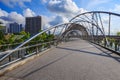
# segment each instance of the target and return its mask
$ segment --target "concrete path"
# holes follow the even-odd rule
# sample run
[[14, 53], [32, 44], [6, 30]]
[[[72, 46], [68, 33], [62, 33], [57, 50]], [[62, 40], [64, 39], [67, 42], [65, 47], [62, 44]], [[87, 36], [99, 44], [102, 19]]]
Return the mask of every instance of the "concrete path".
[[7, 73], [6, 73], [4, 77], [8, 77], [10, 78], [5, 80], [120, 80], [120, 57], [98, 46], [91, 44], [86, 41], [80, 40], [75, 40], [77, 41], [73, 41], [65, 43], [60, 44], [58, 47], [53, 49], [41, 56], [29, 62], [24, 65], [17, 68]]

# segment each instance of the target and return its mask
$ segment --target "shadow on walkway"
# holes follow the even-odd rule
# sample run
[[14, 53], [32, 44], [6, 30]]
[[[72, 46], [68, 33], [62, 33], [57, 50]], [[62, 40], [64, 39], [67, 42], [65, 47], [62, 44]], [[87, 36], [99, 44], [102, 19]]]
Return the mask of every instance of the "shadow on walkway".
[[[71, 51], [83, 52], [83, 53], [92, 54], [92, 55], [98, 55], [98, 56], [102, 56], [102, 57], [109, 57], [109, 58], [112, 58], [115, 59], [117, 61], [120, 62], [120, 57], [116, 57], [111, 55], [113, 53], [107, 50], [104, 50], [101, 47], [98, 46], [93, 44], [90, 44], [93, 45], [92, 47], [85, 47], [85, 48], [82, 48], [79, 50], [78, 49], [71, 49], [72, 48], [60, 47], [58, 46], [56, 48], [58, 48], [58, 49], [71, 50]], [[27, 77], [38, 71], [37, 72], [59, 61], [59, 60], [61, 60], [66, 57], [72, 54], [74, 54], [74, 53], [68, 53], [68, 54], [64, 55], [40, 67], [40, 68], [38, 68], [30, 72], [25, 75], [20, 77], [20, 78], [24, 78]], [[103, 52], [102, 53], [95, 53], [95, 52], [86, 51], [87, 49], [89, 49], [89, 48], [96, 48]], [[83, 49], [86, 49], [86, 50], [83, 50]], [[76, 54], [76, 53], [75, 54]]]
[[101, 53], [97, 53], [83, 50], [81, 49], [86, 49], [86, 50], [91, 47], [83, 48], [80, 49], [82, 50], [68, 48], [62, 47], [58, 47], [56, 48], [62, 49], [74, 51], [86, 53], [90, 54], [95, 55], [106, 57], [112, 58], [119, 62], [120, 62], [120, 57], [116, 57], [111, 55], [111, 54], [115, 54], [111, 52], [107, 50], [107, 51], [102, 50], [101, 48], [96, 45], [92, 45], [95, 46], [90, 48], [94, 48], [94, 47], [100, 50], [101, 51], [103, 52]]

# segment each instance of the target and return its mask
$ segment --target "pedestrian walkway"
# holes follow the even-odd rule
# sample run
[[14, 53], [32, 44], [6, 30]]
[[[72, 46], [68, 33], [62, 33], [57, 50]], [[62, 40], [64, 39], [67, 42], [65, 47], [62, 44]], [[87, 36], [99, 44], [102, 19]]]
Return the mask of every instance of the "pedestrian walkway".
[[120, 80], [120, 57], [113, 53], [109, 51], [98, 46], [83, 40], [74, 40], [76, 41], [72, 41], [64, 43], [61, 44], [47, 52], [43, 55], [17, 68], [7, 73], [2, 77], [1, 76], [0, 80]]

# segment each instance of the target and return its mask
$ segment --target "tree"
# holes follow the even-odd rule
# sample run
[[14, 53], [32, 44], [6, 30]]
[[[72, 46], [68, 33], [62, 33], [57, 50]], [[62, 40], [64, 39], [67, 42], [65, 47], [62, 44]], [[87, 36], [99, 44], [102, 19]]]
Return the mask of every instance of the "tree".
[[120, 36], [120, 32], [117, 32], [117, 36]]
[[13, 34], [9, 34], [5, 35], [5, 40], [4, 38], [5, 44], [11, 44], [15, 42], [15, 35]]
[[21, 30], [20, 35], [24, 35], [24, 37], [22, 38], [24, 41], [29, 38], [30, 38], [30, 33], [23, 31], [22, 32]]
[[3, 40], [4, 38], [4, 34], [2, 28], [3, 30], [3, 26], [1, 24], [4, 24], [1, 22], [0, 21], [0, 40]]
[[0, 40], [3, 40], [4, 38], [4, 34], [2, 30], [0, 30]]

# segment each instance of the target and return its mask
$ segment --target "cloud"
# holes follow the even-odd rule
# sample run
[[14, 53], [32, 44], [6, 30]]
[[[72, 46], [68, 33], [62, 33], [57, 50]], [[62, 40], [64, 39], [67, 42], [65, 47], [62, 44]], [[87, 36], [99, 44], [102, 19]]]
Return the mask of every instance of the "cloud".
[[[111, 21], [111, 27], [112, 25], [111, 30], [112, 32], [111, 33], [117, 34], [115, 33], [120, 32], [120, 17], [116, 16], [112, 16]], [[114, 7], [109, 10], [111, 12], [115, 13], [120, 14], [120, 4], [115, 4]], [[117, 25], [116, 26], [116, 24], [117, 24]]]
[[48, 24], [46, 25], [53, 26], [57, 24], [62, 23], [69, 22], [69, 20], [78, 14], [85, 12], [86, 12], [86, 10], [82, 8], [79, 8], [73, 0], [42, 0], [46, 7], [51, 13], [56, 14], [51, 17], [47, 18], [48, 20]]
[[11, 12], [8, 16], [8, 18], [12, 19], [14, 23], [15, 22], [23, 24], [25, 22], [25, 18], [20, 14], [19, 14], [16, 12]]
[[25, 7], [25, 4], [23, 3], [27, 2], [31, 2], [31, 0], [0, 0], [0, 2], [4, 3], [5, 5], [12, 8], [18, 5], [21, 7]]
[[8, 16], [8, 13], [5, 11], [1, 9], [0, 10], [0, 17], [3, 16]]
[[23, 15], [26, 17], [32, 17], [36, 15], [35, 12], [34, 13], [31, 9], [27, 8], [27, 9], [23, 11]]
[[46, 16], [42, 15], [42, 27], [43, 25], [42, 29], [46, 29], [50, 27], [52, 25], [49, 24], [50, 18], [49, 18]]
[[42, 15], [42, 23], [43, 29], [46, 29], [55, 25], [62, 23], [68, 22], [69, 21], [68, 18], [66, 18], [62, 16], [53, 16], [49, 17], [45, 16]]
[[57, 16], [61, 16], [66, 17], [70, 19], [76, 15], [81, 13], [86, 12], [86, 10], [82, 8], [79, 8], [73, 0], [43, 0], [43, 2], [45, 2], [47, 8], [51, 13], [55, 13]]
[[78, 12], [79, 12], [79, 8], [75, 3], [74, 1], [70, 0], [49, 0], [47, 3], [47, 9], [52, 12], [57, 14], [66, 16], [70, 16]]
[[67, 20], [69, 19], [62, 16], [56, 16], [48, 23], [51, 25], [56, 25], [60, 23], [70, 22]]
[[95, 6], [98, 5], [110, 2], [112, 0], [90, 0], [87, 6], [87, 8], [90, 8]]
[[115, 5], [113, 9], [110, 9], [111, 13], [112, 12], [120, 13], [120, 5], [116, 4]]
[[21, 24], [25, 24], [25, 17], [22, 15], [16, 12], [11, 12], [9, 13], [1, 9], [0, 10], [0, 21], [2, 21], [4, 25], [5, 25], [12, 22], [16, 22]]
[[48, 1], [46, 0], [42, 0], [43, 3], [46, 3]]
[[7, 21], [6, 21], [0, 18], [0, 22], [4, 23], [1, 25], [5, 26], [7, 26], [5, 25], [9, 22]]
[[32, 10], [28, 8], [29, 9], [25, 9], [23, 12], [23, 15], [16, 12], [11, 12], [9, 13], [1, 9], [0, 10], [0, 21], [4, 23], [4, 25], [8, 24], [9, 23], [16, 22], [20, 24], [23, 24], [24, 26], [25, 22], [25, 17], [32, 17], [36, 15]]
[[[9, 15], [7, 16], [1, 16], [0, 18], [4, 24], [8, 23], [12, 22], [16, 22], [21, 24], [25, 24], [25, 19], [22, 15], [17, 13], [18, 12], [12, 12], [7, 14]], [[4, 23], [4, 22], [5, 22], [6, 23]]]

